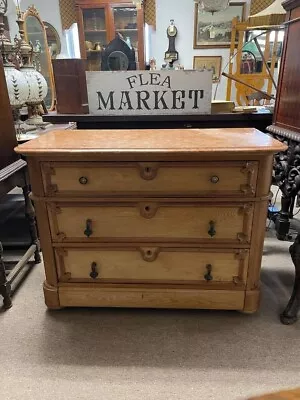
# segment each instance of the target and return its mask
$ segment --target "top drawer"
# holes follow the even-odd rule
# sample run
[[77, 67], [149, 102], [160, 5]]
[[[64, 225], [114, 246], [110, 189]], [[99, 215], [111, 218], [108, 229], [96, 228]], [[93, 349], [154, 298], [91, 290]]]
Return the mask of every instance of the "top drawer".
[[258, 162], [204, 162], [200, 163], [188, 162], [149, 162], [145, 163], [135, 162], [113, 163], [89, 162], [51, 162], [42, 164], [42, 172], [45, 192], [47, 196], [80, 196], [89, 197], [130, 195], [151, 196], [183, 196], [187, 197], [200, 196], [206, 197], [215, 196], [244, 196], [251, 197], [255, 196]]

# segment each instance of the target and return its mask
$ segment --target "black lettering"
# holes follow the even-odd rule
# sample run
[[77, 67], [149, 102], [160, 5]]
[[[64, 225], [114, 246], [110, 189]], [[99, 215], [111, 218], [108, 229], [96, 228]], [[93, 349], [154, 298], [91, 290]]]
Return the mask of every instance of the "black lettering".
[[140, 84], [141, 86], [148, 85], [149, 82], [147, 81], [148, 82], [143, 82], [143, 74], [139, 74], [140, 82]]
[[[133, 78], [137, 78], [137, 75], [133, 75], [127, 78], [125, 79], [127, 79], [131, 89], [132, 89], [134, 85], [136, 82], [137, 81]], [[132, 83], [131, 81], [132, 78]]]
[[[137, 110], [141, 110], [142, 108], [141, 103], [143, 103], [143, 104], [146, 109], [150, 110], [150, 108], [147, 103], [146, 101], [148, 100], [150, 96], [149, 92], [145, 91], [136, 91], [137, 95], [137, 101], [138, 105], [137, 106]], [[145, 97], [143, 99], [142, 96], [144, 93]]]
[[[122, 94], [120, 102], [119, 110], [123, 110], [123, 106], [127, 106], [127, 110], [131, 110], [133, 109], [130, 98], [129, 93], [129, 91], [122, 91], [121, 94]], [[124, 98], [125, 96], [125, 100]]]
[[170, 76], [167, 76], [162, 83], [161, 86], [164, 86], [166, 84], [167, 86], [166, 87], [170, 89], [171, 89], [171, 87]]
[[[185, 98], [185, 91], [183, 90], [174, 90], [172, 91], [173, 97], [173, 104], [172, 109], [184, 109], [185, 106], [185, 102], [181, 100]], [[181, 105], [178, 108], [177, 103], [180, 102], [181, 101]]]
[[[163, 91], [162, 93], [158, 91], [153, 91], [155, 98], [154, 96], [155, 105], [154, 103], [154, 108], [155, 110], [160, 109], [159, 104], [160, 103], [162, 103], [162, 109], [168, 109], [168, 107], [164, 99], [164, 95], [168, 92], [167, 91]], [[161, 93], [161, 95], [159, 98], [159, 94]]]
[[[198, 98], [201, 99], [204, 97], [204, 91], [202, 90], [189, 90], [189, 98], [192, 99], [193, 97], [194, 102], [193, 109], [198, 109], [199, 107], [198, 102]], [[199, 98], [198, 96], [199, 93]]]
[[160, 84], [159, 77], [160, 79], [160, 74], [158, 73], [150, 73], [150, 85], [158, 85]]
[[102, 110], [101, 106], [101, 102], [105, 109], [107, 109], [109, 102], [110, 104], [109, 110], [115, 110], [114, 103], [114, 91], [110, 91], [108, 96], [107, 99], [108, 100], [105, 100], [101, 92], [99, 91], [96, 93], [98, 94], [98, 98], [99, 106], [98, 110]]

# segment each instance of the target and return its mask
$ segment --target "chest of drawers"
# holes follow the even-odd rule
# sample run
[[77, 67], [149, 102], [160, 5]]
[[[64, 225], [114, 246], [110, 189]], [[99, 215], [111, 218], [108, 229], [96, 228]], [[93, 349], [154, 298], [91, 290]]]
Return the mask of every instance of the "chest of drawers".
[[254, 313], [259, 303], [259, 278], [272, 166], [273, 153], [283, 150], [285, 146], [256, 129], [242, 129], [182, 130], [54, 131], [17, 147], [16, 151], [27, 156], [43, 252], [46, 278], [44, 289], [46, 305], [52, 309], [70, 306], [90, 306], [231, 309]]

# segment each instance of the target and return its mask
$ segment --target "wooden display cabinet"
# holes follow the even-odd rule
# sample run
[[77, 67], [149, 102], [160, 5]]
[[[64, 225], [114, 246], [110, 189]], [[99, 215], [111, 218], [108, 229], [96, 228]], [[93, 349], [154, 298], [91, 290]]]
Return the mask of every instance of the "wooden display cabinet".
[[104, 47], [114, 39], [119, 32], [125, 39], [129, 38], [131, 44], [135, 50], [136, 54], [137, 69], [145, 69], [144, 50], [144, 8], [138, 9], [128, 0], [107, 1], [103, 0], [76, 0], [77, 18], [79, 30], [81, 57], [87, 60], [87, 70], [92, 71], [96, 71], [101, 70], [101, 53]]

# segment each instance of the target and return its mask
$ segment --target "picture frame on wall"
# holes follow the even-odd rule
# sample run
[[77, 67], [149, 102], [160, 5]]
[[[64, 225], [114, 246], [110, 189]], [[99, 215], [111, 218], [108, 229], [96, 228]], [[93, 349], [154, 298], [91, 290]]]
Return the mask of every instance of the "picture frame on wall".
[[194, 49], [205, 48], [225, 48], [230, 47], [231, 40], [232, 22], [233, 18], [237, 17], [240, 22], [244, 21], [245, 17], [245, 2], [229, 3], [229, 7], [222, 11], [213, 13], [208, 12], [204, 12], [199, 8], [198, 3], [195, 3], [194, 28]]
[[213, 83], [217, 83], [220, 82], [221, 71], [222, 61], [222, 56], [194, 56], [193, 61], [193, 69], [200, 70], [212, 70], [213, 74], [212, 75], [212, 79]]

